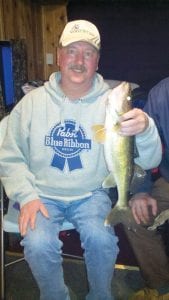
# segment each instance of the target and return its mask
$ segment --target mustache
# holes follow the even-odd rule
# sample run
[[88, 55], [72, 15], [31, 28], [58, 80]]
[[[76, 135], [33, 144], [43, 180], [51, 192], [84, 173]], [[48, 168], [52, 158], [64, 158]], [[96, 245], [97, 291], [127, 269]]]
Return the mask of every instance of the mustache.
[[69, 69], [74, 70], [78, 70], [82, 72], [85, 72], [86, 71], [86, 67], [83, 65], [74, 64], [70, 64], [69, 67]]

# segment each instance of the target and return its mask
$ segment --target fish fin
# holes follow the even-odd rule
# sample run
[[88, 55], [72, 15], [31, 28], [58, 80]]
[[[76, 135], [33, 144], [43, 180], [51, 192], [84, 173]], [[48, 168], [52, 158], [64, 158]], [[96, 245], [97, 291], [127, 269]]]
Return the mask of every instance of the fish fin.
[[102, 187], [105, 188], [115, 187], [116, 185], [115, 179], [114, 178], [113, 173], [110, 173], [104, 180], [102, 184]]
[[104, 143], [105, 139], [105, 133], [106, 131], [104, 125], [101, 125], [97, 124], [99, 125], [94, 125], [93, 124], [92, 129], [94, 132], [94, 137], [95, 141], [97, 141], [99, 143]]
[[115, 206], [110, 212], [107, 216], [104, 222], [104, 226], [109, 227], [113, 226], [119, 223], [124, 224], [127, 229], [128, 227], [128, 230], [133, 230], [135, 233], [137, 229], [137, 226], [135, 222], [133, 222], [133, 216], [130, 208], [126, 206], [127, 207], [121, 207]]
[[145, 180], [147, 175], [146, 171], [142, 169], [139, 165], [135, 164], [134, 165], [133, 174], [130, 185], [130, 192], [133, 194], [135, 194], [137, 191], [139, 187]]
[[104, 222], [104, 226], [111, 226], [115, 225], [119, 223], [126, 224], [126, 222], [128, 226], [129, 226], [131, 222], [129, 221], [132, 220], [132, 214], [130, 208], [126, 206], [127, 207], [119, 207], [116, 205], [110, 212], [107, 216]]

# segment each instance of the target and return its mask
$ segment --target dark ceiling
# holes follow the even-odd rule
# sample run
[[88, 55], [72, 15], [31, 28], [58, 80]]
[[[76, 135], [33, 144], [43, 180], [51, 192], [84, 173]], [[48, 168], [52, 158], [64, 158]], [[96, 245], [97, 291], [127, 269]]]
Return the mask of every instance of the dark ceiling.
[[[80, 0], [81, 5], [83, 2], [84, 4], [91, 3], [89, 4], [93, 3], [97, 4], [102, 3], [108, 4], [109, 3], [119, 4], [126, 5], [124, 4], [140, 5], [140, 4], [156, 6], [163, 5], [167, 5], [169, 4], [169, 0]], [[33, 2], [42, 5], [60, 4], [65, 3], [75, 3], [79, 4], [79, 0], [30, 0]]]

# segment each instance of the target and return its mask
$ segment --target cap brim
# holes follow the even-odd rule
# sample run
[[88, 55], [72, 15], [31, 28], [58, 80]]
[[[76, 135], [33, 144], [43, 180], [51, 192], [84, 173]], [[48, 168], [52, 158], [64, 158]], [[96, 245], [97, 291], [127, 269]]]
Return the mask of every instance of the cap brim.
[[63, 46], [61, 47], [65, 47], [75, 42], [80, 42], [80, 41], [89, 43], [91, 45], [98, 50], [100, 49], [100, 47], [96, 45], [96, 44], [92, 42], [93, 41], [86, 38], [81, 38], [75, 37], [77, 38], [73, 38], [66, 40], [62, 41], [59, 43]]

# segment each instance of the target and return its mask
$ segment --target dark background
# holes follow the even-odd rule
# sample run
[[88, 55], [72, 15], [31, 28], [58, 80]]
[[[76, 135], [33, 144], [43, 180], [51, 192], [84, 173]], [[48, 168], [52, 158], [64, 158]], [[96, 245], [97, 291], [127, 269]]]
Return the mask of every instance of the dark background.
[[117, 0], [113, 1], [109, 0], [100, 0], [94, 1], [90, 0], [69, 0], [67, 9], [68, 17], [68, 21], [76, 19], [86, 19], [94, 23], [98, 28], [101, 34], [102, 42], [101, 57], [99, 71], [105, 79], [126, 80], [140, 84], [144, 89], [148, 90], [159, 81], [164, 78], [169, 76], [169, 1], [151, 0], [142, 1], [140, 0], [127, 1]]

